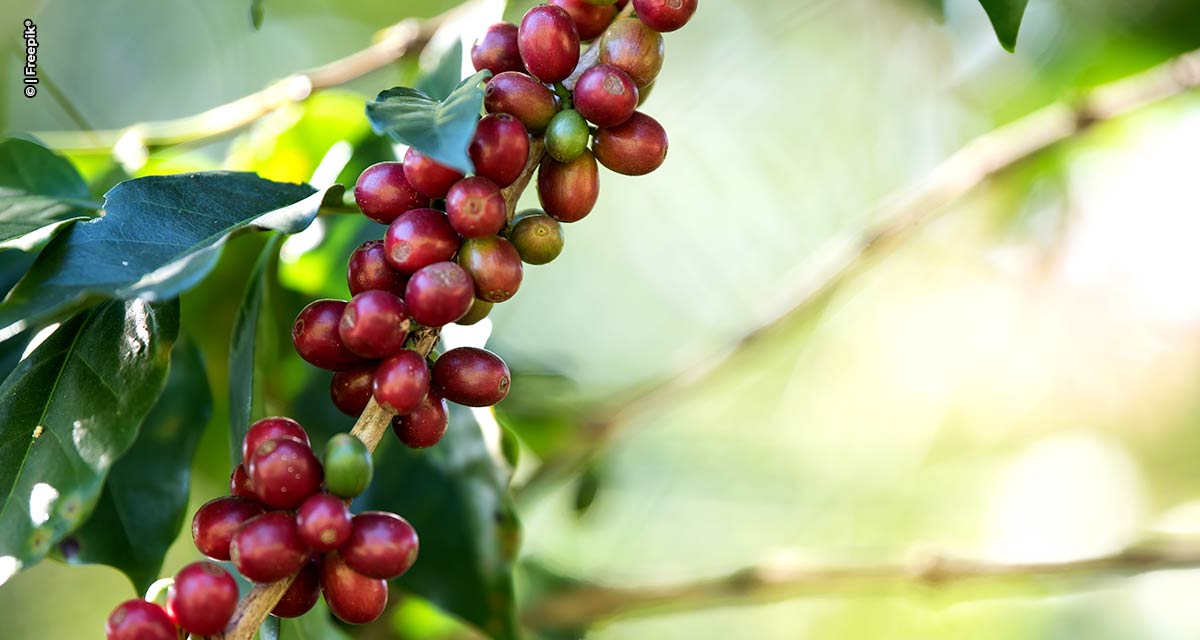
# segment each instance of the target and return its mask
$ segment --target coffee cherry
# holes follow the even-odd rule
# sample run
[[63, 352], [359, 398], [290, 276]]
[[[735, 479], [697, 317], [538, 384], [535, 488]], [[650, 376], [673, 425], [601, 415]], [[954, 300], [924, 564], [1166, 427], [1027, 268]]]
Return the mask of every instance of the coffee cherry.
[[344, 502], [339, 498], [327, 493], [319, 493], [308, 498], [297, 511], [296, 522], [299, 536], [308, 547], [317, 552], [327, 552], [339, 548], [349, 538], [351, 531], [351, 515]]
[[518, 27], [510, 23], [502, 22], [491, 26], [480, 40], [473, 45], [471, 52], [472, 63], [476, 71], [490, 70], [495, 76], [505, 72], [524, 72], [524, 68], [521, 58], [518, 42]]
[[415, 563], [418, 553], [418, 539], [416, 531], [405, 519], [392, 513], [369, 511], [354, 516], [351, 536], [338, 551], [339, 556], [354, 570], [369, 577], [392, 580], [404, 573]]
[[389, 226], [385, 238], [387, 261], [396, 269], [405, 274], [410, 274], [427, 265], [451, 259], [457, 251], [460, 239], [443, 213], [435, 209], [417, 209], [401, 215]]
[[292, 329], [293, 343], [299, 355], [306, 361], [319, 368], [336, 371], [346, 370], [362, 366], [366, 360], [348, 350], [341, 341], [338, 329], [346, 303], [338, 300], [317, 300], [304, 308], [297, 317]]
[[475, 288], [475, 297], [493, 303], [506, 301], [517, 293], [523, 278], [523, 268], [520, 257], [515, 248], [505, 239], [495, 236], [483, 238], [468, 239], [463, 242], [457, 258], [458, 263], [470, 276]]
[[351, 624], [364, 624], [374, 621], [382, 614], [387, 604], [388, 588], [386, 580], [368, 577], [350, 568], [335, 551], [322, 558], [320, 579], [322, 592], [331, 612], [342, 621]]
[[413, 148], [407, 151], [404, 161], [404, 167], [405, 175], [412, 187], [425, 196], [432, 198], [444, 198], [450, 187], [463, 177], [462, 172], [437, 162]]
[[295, 517], [288, 513], [276, 511], [263, 514], [248, 521], [235, 532], [230, 547], [231, 559], [238, 572], [251, 581], [265, 583], [280, 580], [298, 571], [309, 558], [310, 552], [299, 533]]
[[358, 294], [346, 304], [339, 326], [339, 335], [346, 348], [358, 355], [370, 358], [381, 358], [386, 357], [402, 349], [409, 332], [410, 324], [406, 307], [402, 298], [385, 291], [372, 290]]
[[106, 640], [177, 640], [178, 634], [174, 623], [164, 609], [157, 604], [143, 600], [135, 599], [122, 602], [108, 617], [105, 628]]
[[353, 252], [349, 261], [347, 271], [347, 280], [350, 293], [354, 295], [371, 290], [383, 290], [402, 297], [407, 280], [406, 275], [391, 267], [386, 258], [386, 247], [383, 240], [372, 240], [364, 243]]
[[309, 438], [303, 427], [296, 421], [288, 417], [276, 416], [261, 419], [251, 424], [243, 438], [242, 447], [242, 455], [243, 463], [247, 464], [250, 457], [262, 443], [275, 438], [289, 438], [310, 446]]
[[662, 35], [635, 18], [621, 18], [608, 28], [599, 41], [599, 56], [602, 63], [612, 65], [621, 69], [627, 73], [639, 88], [647, 86], [654, 81], [662, 67], [665, 48]]
[[253, 490], [249, 477], [244, 464], [240, 464], [234, 469], [230, 479], [230, 493], [232, 496], [246, 499], [256, 502], [258, 501], [258, 496]]
[[411, 186], [405, 176], [403, 164], [398, 162], [382, 162], [369, 167], [360, 174], [355, 189], [355, 200], [359, 207], [367, 217], [384, 224], [388, 224], [398, 216], [409, 210], [429, 206], [429, 199]]
[[582, 0], [550, 0], [550, 4], [557, 6], [565, 10], [574, 20], [580, 40], [587, 41], [595, 39], [612, 23], [618, 12], [616, 6], [590, 4]]
[[524, 213], [519, 217], [510, 234], [509, 238], [524, 262], [528, 264], [541, 265], [551, 262], [561, 254], [564, 246], [564, 235], [560, 224], [549, 216], [538, 210]]
[[492, 114], [480, 119], [468, 150], [469, 155], [474, 165], [476, 174], [489, 179], [502, 189], [514, 183], [524, 169], [528, 159], [530, 147], [528, 134], [520, 121], [508, 114]]
[[322, 467], [308, 445], [288, 438], [275, 438], [260, 445], [249, 458], [248, 471], [251, 482], [260, 500], [269, 507], [279, 509], [294, 509], [319, 490], [323, 479]]
[[568, 163], [561, 163], [549, 157], [544, 158], [540, 166], [537, 185], [539, 200], [546, 213], [562, 222], [576, 222], [584, 218], [592, 211], [599, 195], [599, 175], [596, 158], [591, 151], [584, 151], [579, 157]]
[[435, 363], [433, 369], [433, 386], [436, 392], [448, 400], [465, 406], [482, 407], [494, 405], [504, 399], [509, 391], [511, 379], [508, 367], [500, 357], [487, 350], [470, 347], [461, 347], [445, 352]]
[[616, 127], [601, 129], [596, 134], [593, 149], [596, 157], [603, 165], [611, 170], [625, 175], [636, 176], [650, 173], [662, 165], [666, 158], [669, 144], [666, 132], [656, 120], [640, 112], [636, 112], [626, 122]]
[[370, 450], [358, 437], [348, 433], [340, 433], [333, 436], [326, 445], [323, 458], [327, 490], [334, 495], [346, 499], [355, 497], [362, 493], [370, 483], [373, 475], [373, 462]]
[[445, 400], [430, 392], [416, 410], [404, 416], [397, 416], [392, 419], [391, 426], [401, 442], [410, 448], [421, 449], [434, 446], [441, 440], [448, 426], [448, 408]]
[[488, 113], [508, 113], [521, 122], [530, 133], [538, 134], [543, 132], [557, 111], [555, 96], [550, 90], [533, 78], [523, 73], [507, 72], [495, 76], [486, 84], [484, 105]]
[[236, 582], [224, 568], [210, 562], [197, 562], [185, 566], [176, 576], [168, 594], [167, 614], [185, 631], [196, 636], [214, 635], [221, 632], [232, 618], [238, 602], [238, 592]]
[[655, 83], [652, 83], [644, 87], [639, 88], [639, 96], [638, 105], [640, 106], [644, 104], [648, 99], [651, 93], [655, 86]]
[[633, 0], [634, 7], [638, 17], [648, 26], [659, 32], [670, 32], [680, 29], [690, 20], [697, 9], [698, 0]]
[[577, 110], [565, 109], [557, 114], [552, 120], [545, 135], [545, 143], [547, 154], [560, 162], [569, 162], [576, 158], [585, 151], [591, 134], [587, 123]]
[[375, 377], [374, 390], [375, 400], [386, 409], [397, 414], [405, 414], [414, 410], [419, 406], [429, 389], [430, 373], [424, 357], [412, 350], [403, 350], [380, 364]]
[[463, 326], [470, 326], [478, 323], [488, 316], [494, 306], [494, 303], [475, 298], [472, 302], [471, 306], [466, 315], [465, 315], [454, 323]]
[[271, 615], [281, 618], [295, 618], [303, 615], [313, 608], [320, 596], [320, 569], [319, 561], [315, 558], [308, 561], [296, 576], [292, 583], [271, 612]]
[[352, 417], [357, 417], [364, 411], [372, 396], [374, 373], [377, 366], [373, 363], [364, 367], [343, 372], [334, 373], [330, 386], [330, 395], [333, 403], [340, 412]]
[[476, 176], [460, 180], [450, 189], [446, 199], [447, 216], [452, 227], [463, 237], [470, 238], [495, 235], [506, 225], [507, 205], [499, 187], [487, 178]]
[[618, 0], [583, 0], [588, 4], [595, 6], [604, 6], [617, 5], [620, 7], [625, 5], [627, 0], [622, 0], [620, 4], [618, 5]]
[[529, 73], [545, 83], [552, 84], [566, 79], [572, 73], [580, 58], [580, 36], [570, 15], [560, 7], [549, 5], [534, 6], [525, 14], [518, 32], [518, 41], [521, 58]]
[[639, 92], [635, 84], [628, 74], [613, 65], [600, 64], [589, 69], [582, 74], [577, 82], [574, 94], [575, 107], [583, 117], [601, 127], [612, 127], [625, 122], [634, 112], [639, 102]]
[[195, 546], [204, 555], [215, 560], [226, 561], [230, 559], [230, 543], [236, 529], [248, 520], [264, 513], [264, 509], [256, 502], [237, 497], [222, 497], [209, 501], [196, 511], [192, 523], [192, 535]]
[[438, 327], [457, 321], [468, 312], [475, 294], [474, 282], [464, 269], [452, 262], [440, 262], [423, 268], [413, 275], [407, 289], [406, 296], [413, 319], [425, 326]]

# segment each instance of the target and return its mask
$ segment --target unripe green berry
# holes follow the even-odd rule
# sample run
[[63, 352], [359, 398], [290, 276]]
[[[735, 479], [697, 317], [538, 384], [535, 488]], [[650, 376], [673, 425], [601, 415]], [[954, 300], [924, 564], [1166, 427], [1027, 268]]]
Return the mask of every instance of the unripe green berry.
[[341, 498], [353, 498], [362, 493], [370, 483], [373, 473], [373, 463], [371, 454], [366, 445], [356, 437], [348, 433], [341, 433], [332, 437], [325, 446], [324, 459], [325, 482], [329, 492]]
[[560, 223], [540, 210], [535, 209], [524, 213], [519, 217], [510, 234], [510, 239], [525, 263], [535, 265], [542, 265], [551, 262], [561, 254], [564, 244], [564, 235]]
[[556, 114], [549, 124], [545, 136], [546, 152], [554, 159], [564, 163], [570, 162], [579, 156], [587, 148], [590, 132], [586, 120], [576, 111], [572, 109], [567, 109]]
[[494, 303], [475, 298], [467, 314], [454, 323], [463, 326], [468, 326], [476, 324], [481, 321], [489, 315], [494, 306]]

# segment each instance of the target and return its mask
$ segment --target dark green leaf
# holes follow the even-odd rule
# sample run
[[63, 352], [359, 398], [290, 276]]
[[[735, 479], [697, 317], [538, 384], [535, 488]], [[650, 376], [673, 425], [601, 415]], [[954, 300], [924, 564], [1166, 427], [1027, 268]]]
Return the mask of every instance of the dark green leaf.
[[265, 11], [265, 4], [264, 0], [252, 0], [250, 9], [250, 13], [252, 25], [255, 30], [259, 30], [263, 23]]
[[1002, 46], [1010, 52], [1014, 51], [1020, 26], [1029, 0], [980, 0], [991, 21]]
[[199, 349], [191, 340], [178, 342], [173, 350], [170, 370], [163, 393], [144, 421], [134, 444], [112, 467], [97, 506], [85, 524], [61, 545], [64, 558], [74, 564], [106, 564], [117, 568], [129, 577], [138, 593], [143, 593], [158, 576], [167, 550], [177, 537], [186, 517], [191, 465], [200, 437], [211, 415], [212, 399]]
[[107, 303], [67, 320], [29, 355], [0, 386], [0, 496], [0, 566], [7, 572], [37, 562], [59, 541], [86, 520], [96, 503], [109, 469], [133, 444], [143, 419], [157, 400], [166, 378], [170, 351], [178, 330], [178, 302], [153, 304], [135, 300]]
[[121, 183], [106, 195], [105, 216], [74, 225], [51, 241], [30, 270], [0, 306], [0, 340], [27, 326], [64, 317], [93, 303], [112, 298], [170, 299], [198, 283], [213, 267], [230, 235], [248, 229], [272, 229], [294, 234], [310, 225], [325, 197], [341, 197], [339, 186], [317, 193], [308, 185], [270, 182], [248, 173], [209, 172], [141, 178]]
[[229, 358], [229, 403], [232, 457], [234, 465], [241, 463], [241, 445], [251, 420], [254, 397], [261, 397], [261, 393], [255, 393], [256, 389], [261, 389], [261, 379], [256, 375], [256, 360], [255, 356], [260, 315], [267, 298], [267, 280], [270, 264], [278, 251], [281, 236], [275, 233], [263, 249], [251, 273], [236, 317]]
[[451, 47], [441, 55], [435, 67], [422, 74], [416, 84], [416, 90], [438, 100], [443, 100], [451, 94], [461, 81], [462, 71], [463, 48], [461, 39], [456, 39]]
[[92, 201], [86, 183], [69, 161], [44, 147], [24, 139], [10, 138], [0, 142], [0, 248], [16, 248], [27, 250], [46, 238], [44, 234], [29, 235], [38, 230], [63, 224], [68, 221], [93, 217], [100, 205]]
[[462, 81], [443, 101], [435, 100], [423, 92], [410, 88], [398, 87], [381, 92], [375, 100], [367, 104], [366, 112], [374, 130], [378, 133], [387, 135], [396, 141], [413, 147], [437, 161], [470, 174], [474, 168], [467, 151], [481, 112], [484, 94], [483, 83], [491, 74], [487, 71], [482, 71]]
[[349, 636], [337, 628], [334, 623], [327, 607], [323, 601], [319, 601], [314, 608], [304, 615], [298, 618], [280, 620], [278, 640], [349, 640]]

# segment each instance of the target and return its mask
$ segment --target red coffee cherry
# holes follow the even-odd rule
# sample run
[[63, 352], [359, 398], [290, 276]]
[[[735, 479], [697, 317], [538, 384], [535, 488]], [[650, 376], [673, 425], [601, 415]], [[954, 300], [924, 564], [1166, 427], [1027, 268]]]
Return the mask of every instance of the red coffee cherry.
[[124, 602], [114, 609], [107, 620], [105, 630], [107, 640], [177, 640], [178, 633], [174, 623], [163, 608], [157, 604], [137, 599]]
[[361, 173], [355, 187], [355, 200], [359, 207], [367, 217], [384, 224], [388, 224], [398, 216], [409, 210], [429, 206], [429, 199], [411, 186], [405, 176], [403, 164], [398, 162], [382, 162], [369, 167]]
[[528, 264], [541, 265], [551, 262], [561, 254], [565, 239], [560, 223], [539, 210], [532, 210], [521, 215], [514, 225], [509, 238], [524, 262]]
[[484, 177], [477, 176], [460, 180], [450, 189], [446, 199], [447, 216], [452, 227], [464, 238], [473, 238], [494, 235], [503, 229], [506, 223], [507, 206], [500, 189], [495, 183]]
[[346, 303], [338, 300], [317, 300], [304, 308], [297, 317], [292, 329], [293, 343], [299, 355], [306, 361], [319, 368], [336, 371], [352, 369], [361, 366], [365, 363], [365, 359], [349, 351], [341, 341], [338, 329]]
[[537, 185], [539, 200], [546, 213], [560, 221], [569, 223], [581, 220], [591, 212], [597, 202], [599, 194], [599, 174], [596, 159], [592, 152], [586, 150], [570, 163], [561, 163], [549, 157], [544, 158], [540, 166]]
[[423, 195], [432, 198], [444, 198], [450, 187], [463, 178], [464, 174], [455, 169], [442, 164], [421, 153], [414, 148], [410, 148], [407, 152], [404, 161], [404, 167], [405, 175], [412, 187]]
[[262, 503], [274, 509], [294, 509], [319, 490], [323, 479], [323, 472], [320, 464], [308, 445], [288, 438], [276, 438], [263, 443], [251, 455], [248, 462], [248, 472], [253, 486]]
[[445, 400], [430, 392], [416, 410], [404, 416], [397, 416], [392, 419], [391, 426], [401, 442], [410, 448], [421, 449], [434, 446], [441, 440], [448, 426], [448, 408]]
[[590, 41], [601, 35], [606, 28], [611, 24], [618, 12], [618, 8], [612, 3], [603, 4], [586, 2], [585, 0], [550, 0], [550, 4], [557, 6], [565, 10], [571, 16], [575, 23], [579, 37], [583, 41]]
[[593, 148], [597, 160], [612, 171], [626, 175], [635, 176], [647, 174], [659, 168], [666, 159], [669, 145], [667, 134], [663, 127], [651, 117], [636, 111], [626, 122], [616, 127], [601, 129], [595, 134]]
[[502, 189], [514, 183], [523, 170], [527, 162], [530, 148], [529, 137], [522, 123], [509, 114], [491, 114], [480, 120], [468, 150], [469, 155], [474, 164], [476, 174], [489, 179]]
[[264, 509], [256, 502], [237, 497], [222, 497], [209, 501], [196, 511], [192, 523], [192, 535], [195, 546], [204, 555], [215, 560], [228, 561], [230, 557], [230, 543], [236, 529], [248, 520], [264, 513]]
[[433, 369], [433, 386], [436, 392], [448, 400], [465, 406], [476, 407], [492, 406], [505, 398], [510, 390], [511, 377], [508, 367], [500, 357], [487, 350], [470, 347], [461, 347], [445, 352], [435, 363]]
[[374, 375], [376, 365], [372, 364], [365, 367], [344, 372], [338, 372], [333, 375], [330, 386], [330, 394], [334, 405], [341, 412], [352, 417], [357, 417], [364, 411], [372, 396]]
[[386, 257], [391, 266], [403, 273], [410, 274], [427, 265], [451, 259], [457, 250], [460, 239], [443, 212], [427, 208], [410, 211], [398, 217], [389, 227], [385, 237]]
[[534, 6], [525, 14], [518, 32], [518, 41], [521, 58], [529, 73], [545, 83], [552, 84], [566, 79], [572, 72], [579, 61], [580, 51], [580, 36], [570, 15], [560, 7], [549, 5]]
[[471, 306], [466, 315], [454, 322], [461, 326], [470, 326], [478, 323], [488, 316], [495, 304], [475, 298], [472, 302]]
[[289, 576], [298, 571], [308, 561], [310, 553], [298, 531], [294, 517], [285, 512], [269, 512], [251, 519], [235, 532], [230, 547], [232, 561], [239, 573], [249, 580], [261, 583], [273, 582]]
[[296, 520], [300, 537], [312, 550], [320, 552], [332, 551], [343, 545], [351, 534], [351, 514], [343, 500], [328, 493], [319, 493], [308, 498], [297, 511]]
[[400, 297], [384, 291], [373, 290], [358, 294], [346, 304], [339, 326], [339, 335], [346, 348], [358, 355], [370, 358], [384, 358], [403, 348], [410, 326], [406, 306]]
[[524, 72], [524, 68], [521, 58], [518, 42], [518, 27], [510, 23], [502, 22], [491, 26], [480, 40], [473, 45], [471, 52], [471, 56], [474, 68], [479, 72], [486, 69], [497, 75], [506, 72]]
[[639, 88], [647, 86], [654, 81], [662, 67], [665, 47], [662, 35], [635, 18], [620, 18], [604, 33], [599, 42], [599, 56], [602, 63], [615, 66], [626, 72]]
[[575, 109], [588, 120], [600, 127], [612, 127], [625, 122], [635, 111], [639, 101], [639, 93], [635, 84], [628, 74], [613, 65], [601, 64], [587, 70], [579, 77], [574, 94]]
[[351, 295], [356, 295], [365, 291], [374, 290], [386, 291], [402, 297], [408, 276], [391, 267], [386, 258], [386, 247], [383, 240], [372, 240], [364, 243], [353, 252], [349, 261], [347, 271], [347, 282]]
[[475, 294], [474, 282], [464, 269], [452, 262], [442, 262], [425, 267], [414, 274], [410, 280], [406, 293], [410, 312], [414, 320], [427, 327], [438, 327], [457, 321], [469, 311]]
[[231, 475], [230, 482], [230, 495], [258, 502], [258, 496], [253, 490], [249, 477], [244, 464], [239, 464], [234, 470]]
[[387, 604], [388, 590], [387, 581], [368, 577], [350, 568], [337, 553], [333, 552], [323, 557], [321, 564], [321, 588], [331, 612], [344, 622], [351, 624], [364, 624], [374, 621], [382, 614]]
[[270, 614], [280, 618], [295, 618], [303, 615], [313, 608], [320, 596], [320, 569], [319, 561], [314, 558], [308, 561], [296, 576], [292, 583]]
[[277, 416], [260, 419], [250, 425], [243, 439], [242, 446], [243, 463], [247, 464], [250, 457], [262, 443], [275, 438], [290, 438], [302, 443], [306, 446], [310, 446], [309, 438], [303, 427], [296, 421], [287, 417]]
[[424, 357], [412, 350], [404, 350], [379, 364], [374, 385], [374, 398], [382, 406], [393, 413], [405, 414], [417, 409], [429, 389], [430, 373]]
[[475, 297], [493, 303], [507, 301], [517, 293], [523, 278], [523, 267], [518, 251], [506, 240], [495, 235], [484, 238], [467, 239], [463, 242], [457, 259], [458, 263], [471, 277], [475, 286]]
[[660, 32], [670, 32], [680, 29], [690, 20], [697, 9], [698, 0], [633, 0], [634, 7], [638, 17], [648, 26]]
[[488, 113], [508, 113], [521, 122], [530, 133], [542, 133], [556, 113], [557, 107], [554, 94], [546, 87], [528, 75], [516, 72], [506, 72], [495, 76], [486, 84], [484, 105]]
[[232, 617], [238, 602], [237, 584], [227, 571], [218, 565], [207, 562], [197, 562], [185, 566], [175, 577], [174, 582], [168, 590], [167, 612], [184, 631], [197, 636], [215, 635], [223, 630]]
[[359, 513], [353, 519], [353, 530], [349, 539], [338, 551], [339, 556], [354, 570], [369, 577], [389, 580], [400, 576], [412, 566], [418, 555], [418, 539], [416, 531], [404, 518], [391, 513], [376, 511]]

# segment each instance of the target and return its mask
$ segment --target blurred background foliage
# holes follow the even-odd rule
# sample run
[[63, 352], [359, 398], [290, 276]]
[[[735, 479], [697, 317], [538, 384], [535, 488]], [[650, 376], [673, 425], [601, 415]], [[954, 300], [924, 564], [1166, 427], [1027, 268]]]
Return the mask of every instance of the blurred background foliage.
[[[853, 563], [895, 559], [923, 547], [1009, 560], [1062, 560], [1110, 552], [1159, 531], [1200, 532], [1200, 383], [1200, 301], [1196, 169], [1200, 164], [1200, 101], [1194, 94], [1102, 127], [1001, 175], [798, 321], [772, 333], [673, 405], [636, 418], [589, 472], [518, 504], [524, 527], [517, 595], [526, 601], [572, 578], [615, 585], [661, 585], [718, 575], [773, 557]], [[879, 199], [918, 180], [968, 139], [1044, 106], [1200, 46], [1200, 5], [1193, 0], [1031, 0], [1015, 56], [1001, 50], [976, 0], [947, 0], [940, 20], [926, 0], [755, 0], [705, 3], [688, 29], [667, 36], [667, 63], [647, 108], [672, 134], [671, 158], [656, 175], [636, 180], [603, 173], [603, 195], [592, 217], [569, 228], [566, 254], [551, 267], [529, 268], [521, 297], [493, 312], [492, 347], [518, 370], [513, 396], [499, 408], [500, 420], [523, 444], [517, 484], [545, 457], [571, 444], [597, 403], [677, 373], [735, 340], [785, 304], [821, 247], [865, 228]], [[39, 25], [41, 71], [58, 89], [30, 101], [19, 93], [14, 35], [5, 39], [0, 118], [5, 132], [110, 128], [194, 113], [257, 90], [273, 80], [360, 49], [381, 29], [409, 16], [431, 16], [455, 4], [449, 0], [266, 0], [262, 30], [251, 29], [247, 1], [8, 0], [0, 11], [12, 34], [25, 16]], [[900, 587], [859, 597], [827, 597], [622, 619], [587, 632], [597, 640], [712, 638], [1182, 639], [1200, 636], [1194, 604], [1200, 573], [1177, 571], [1089, 583], [1077, 591], [1014, 579], [991, 587]], [[308, 181], [335, 144], [353, 151], [341, 182], [394, 151], [370, 134], [361, 107], [378, 89], [412, 82], [418, 64], [410, 60], [271, 115], [230, 139], [155, 152], [140, 166], [123, 167], [105, 154], [71, 156], [97, 195], [125, 177], [216, 168], [251, 170], [277, 180]], [[294, 415], [318, 435], [350, 427], [325, 400], [327, 378], [293, 356], [286, 331], [297, 310], [315, 296], [344, 297], [344, 261], [351, 248], [383, 230], [357, 217], [333, 215], [284, 244], [260, 337], [261, 412]], [[225, 490], [228, 474], [228, 344], [241, 294], [266, 237], [244, 235], [232, 241], [215, 273], [183, 299], [184, 324], [203, 355], [215, 401], [195, 462], [191, 509]], [[130, 583], [114, 569], [43, 562], [0, 588], [3, 638], [92, 638]], [[455, 622], [418, 598], [398, 598], [386, 625], [361, 633], [361, 638], [442, 638], [461, 633]], [[168, 555], [164, 575], [197, 558], [185, 528]], [[26, 255], [0, 253], [6, 286], [28, 265]], [[417, 487], [397, 486], [407, 502], [437, 508]], [[512, 2], [510, 20], [532, 3]]]

